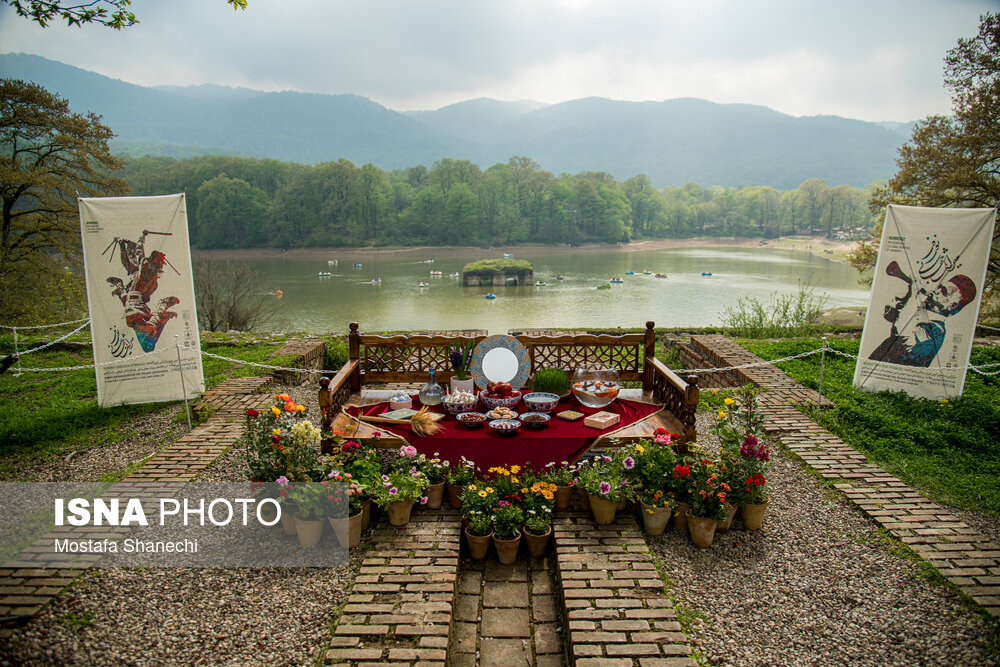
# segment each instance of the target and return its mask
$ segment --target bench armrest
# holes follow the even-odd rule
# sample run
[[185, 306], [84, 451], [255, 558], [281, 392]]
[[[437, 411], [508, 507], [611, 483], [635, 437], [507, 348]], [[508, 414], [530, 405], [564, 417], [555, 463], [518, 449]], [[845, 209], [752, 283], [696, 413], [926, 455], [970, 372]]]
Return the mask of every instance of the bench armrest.
[[653, 372], [653, 399], [664, 403], [667, 409], [674, 413], [684, 426], [685, 431], [681, 436], [682, 442], [692, 442], [696, 441], [695, 414], [699, 398], [698, 375], [689, 375], [686, 381], [660, 361], [653, 357], [646, 357], [645, 363]]
[[352, 377], [359, 372], [359, 360], [349, 360], [341, 368], [332, 379], [322, 378], [320, 382], [320, 388], [318, 392], [318, 401], [322, 416], [322, 428], [327, 431], [352, 393]]

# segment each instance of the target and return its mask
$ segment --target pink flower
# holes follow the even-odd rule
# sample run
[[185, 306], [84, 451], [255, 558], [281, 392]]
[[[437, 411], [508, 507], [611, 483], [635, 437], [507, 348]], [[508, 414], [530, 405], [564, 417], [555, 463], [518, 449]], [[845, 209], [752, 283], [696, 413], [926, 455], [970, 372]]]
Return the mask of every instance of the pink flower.
[[428, 499], [428, 497], [426, 496], [422, 496], [420, 499], [420, 504], [424, 505], [425, 504], [427, 503]]
[[601, 482], [599, 489], [602, 495], [607, 495], [611, 490], [611, 485], [607, 482]]
[[624, 460], [623, 464], [625, 468], [630, 470], [634, 468], [635, 463], [633, 458], [630, 456]]
[[417, 450], [414, 446], [408, 445], [403, 445], [400, 449], [399, 456], [408, 457], [413, 457], [417, 455]]

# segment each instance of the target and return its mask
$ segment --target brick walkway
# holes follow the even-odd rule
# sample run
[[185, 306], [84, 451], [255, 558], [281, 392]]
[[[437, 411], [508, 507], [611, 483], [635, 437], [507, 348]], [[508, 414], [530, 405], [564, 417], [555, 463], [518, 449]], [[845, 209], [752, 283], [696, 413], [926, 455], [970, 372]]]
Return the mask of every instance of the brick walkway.
[[[784, 445], [824, 479], [841, 491], [865, 514], [924, 558], [993, 617], [1000, 617], [1000, 547], [941, 506], [868, 460], [860, 453], [818, 425], [792, 406], [801, 403], [816, 404], [817, 392], [804, 387], [773, 365], [702, 376], [708, 378], [728, 375], [732, 386], [749, 382], [769, 389], [761, 395], [762, 406], [768, 418], [768, 430], [777, 436]], [[737, 366], [762, 360], [723, 336], [691, 336], [691, 344], [681, 352], [689, 368]]]
[[[271, 378], [252, 377], [227, 380], [204, 394], [200, 403], [211, 405], [216, 411], [211, 418], [150, 458], [141, 468], [110, 487], [104, 495], [135, 497], [173, 491], [178, 483], [186, 483], [228, 449], [241, 434], [243, 414], [248, 407], [262, 407], [269, 402], [266, 395], [258, 393], [270, 382]], [[25, 549], [15, 561], [0, 569], [0, 616], [32, 616], [83, 572], [80, 568], [39, 567], [52, 564], [52, 539], [88, 533], [88, 528], [62, 528], [47, 535]], [[91, 528], [96, 539], [114, 531]], [[81, 561], [90, 556], [78, 556]]]

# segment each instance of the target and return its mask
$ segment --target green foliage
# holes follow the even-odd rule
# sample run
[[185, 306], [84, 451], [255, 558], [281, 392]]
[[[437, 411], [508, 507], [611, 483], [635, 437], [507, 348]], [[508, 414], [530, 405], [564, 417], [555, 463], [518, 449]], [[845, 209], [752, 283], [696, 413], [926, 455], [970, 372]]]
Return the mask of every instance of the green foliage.
[[557, 395], [562, 395], [568, 392], [570, 384], [568, 375], [563, 370], [554, 368], [544, 368], [537, 371], [533, 376], [531, 385], [532, 391], [553, 393]]
[[721, 317], [724, 324], [732, 330], [732, 335], [747, 338], [768, 338], [802, 336], [810, 332], [813, 324], [822, 313], [825, 297], [815, 297], [813, 287], [800, 283], [797, 294], [786, 294], [772, 293], [766, 302], [755, 297], [741, 297], [735, 306], [726, 306]]
[[[822, 394], [836, 403], [836, 407], [811, 415], [822, 425], [889, 471], [941, 502], [1000, 516], [1000, 381], [994, 376], [982, 376], [972, 371], [968, 373], [963, 396], [955, 401], [941, 402], [912, 398], [901, 392], [864, 393], [852, 388], [855, 360], [827, 353]], [[818, 339], [769, 343], [746, 341], [744, 346], [767, 360], [815, 349], [822, 344]], [[818, 388], [820, 354], [780, 364], [783, 370], [807, 386]], [[970, 363], [978, 365], [1000, 362], [1000, 349], [975, 347]], [[855, 355], [858, 351], [858, 341], [834, 341], [831, 348]]]
[[337, 338], [328, 337], [324, 339], [324, 355], [323, 368], [327, 370], [339, 370], [349, 359], [349, 346], [345, 340]]
[[468, 263], [463, 269], [463, 273], [497, 273], [503, 271], [528, 271], [532, 270], [532, 264], [526, 260], [512, 259], [494, 259], [482, 259]]
[[[95, 0], [79, 4], [64, 3], [59, 0], [3, 0], [14, 9], [17, 15], [29, 19], [44, 28], [55, 19], [65, 20], [67, 25], [79, 27], [85, 24], [94, 23], [117, 30], [132, 26], [139, 22], [134, 13], [127, 9], [131, 4], [131, 0]], [[235, 9], [246, 9], [247, 0], [225, 0]]]

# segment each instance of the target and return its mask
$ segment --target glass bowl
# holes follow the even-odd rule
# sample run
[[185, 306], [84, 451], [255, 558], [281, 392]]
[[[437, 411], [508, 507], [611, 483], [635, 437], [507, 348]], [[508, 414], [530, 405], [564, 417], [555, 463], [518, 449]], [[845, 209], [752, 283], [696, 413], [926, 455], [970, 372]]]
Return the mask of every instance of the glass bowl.
[[585, 367], [576, 369], [571, 379], [571, 390], [573, 394], [582, 405], [593, 408], [602, 408], [612, 403], [617, 397], [620, 390], [620, 377], [617, 371], [606, 367]]

